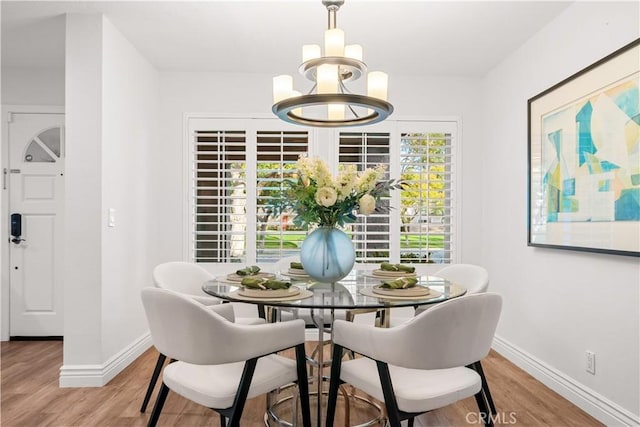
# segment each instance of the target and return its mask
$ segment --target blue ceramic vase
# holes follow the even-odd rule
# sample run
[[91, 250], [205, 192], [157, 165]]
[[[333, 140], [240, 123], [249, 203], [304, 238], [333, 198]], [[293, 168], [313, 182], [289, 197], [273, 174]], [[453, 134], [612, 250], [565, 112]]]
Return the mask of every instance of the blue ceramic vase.
[[326, 283], [331, 283], [336, 282], [347, 276], [353, 267], [355, 260], [355, 252], [352, 240], [342, 230], [332, 227], [319, 227], [306, 237], [302, 245], [300, 256], [305, 271], [310, 277], [319, 282]]

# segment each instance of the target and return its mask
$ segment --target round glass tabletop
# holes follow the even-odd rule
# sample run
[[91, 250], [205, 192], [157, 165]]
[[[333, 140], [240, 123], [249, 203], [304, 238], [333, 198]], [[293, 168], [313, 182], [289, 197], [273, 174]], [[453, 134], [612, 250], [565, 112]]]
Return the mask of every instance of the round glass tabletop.
[[[438, 303], [466, 294], [466, 289], [445, 279], [434, 276], [418, 276], [417, 286], [428, 289], [428, 291], [408, 293], [403, 290], [396, 293], [392, 291], [387, 291], [382, 294], [378, 288], [386, 279], [373, 275], [371, 271], [359, 270], [354, 270], [346, 277], [335, 284], [327, 283], [319, 283], [309, 279], [290, 277], [283, 274], [277, 274], [278, 279], [291, 281], [293, 285], [301, 291], [295, 295], [279, 298], [256, 297], [254, 292], [251, 296], [242, 295], [240, 283], [228, 280], [225, 275], [204, 283], [202, 289], [208, 294], [227, 301], [234, 301], [280, 307], [342, 309], [375, 309], [396, 307], [419, 306]], [[264, 291], [267, 296], [268, 291]]]

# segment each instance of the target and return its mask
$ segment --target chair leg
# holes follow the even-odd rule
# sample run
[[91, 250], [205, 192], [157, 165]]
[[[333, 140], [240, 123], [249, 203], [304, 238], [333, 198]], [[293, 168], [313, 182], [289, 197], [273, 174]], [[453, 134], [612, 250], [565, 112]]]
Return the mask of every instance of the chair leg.
[[303, 422], [303, 427], [310, 427], [311, 425], [310, 403], [309, 396], [309, 387], [306, 366], [306, 357], [304, 343], [295, 346], [298, 381], [299, 396], [301, 405]]
[[495, 416], [497, 415], [496, 407], [492, 398], [486, 378], [480, 361], [478, 361], [474, 364], [476, 372], [480, 375], [482, 382], [482, 389], [490, 409], [492, 415]]
[[224, 415], [220, 414], [219, 413], [220, 421], [220, 427], [226, 427], [226, 417]]
[[151, 416], [148, 423], [148, 427], [155, 427], [158, 421], [161, 412], [169, 391], [169, 389], [163, 382], [155, 403]]
[[147, 389], [143, 403], [141, 407], [140, 412], [145, 413], [147, 406], [160, 373], [166, 359], [166, 357], [164, 354], [160, 353], [158, 357], [157, 362], [155, 367]]
[[334, 343], [332, 361], [330, 375], [330, 382], [325, 425], [328, 427], [332, 427], [334, 423], [337, 401], [338, 392], [340, 384], [340, 375], [343, 352], [343, 347]]
[[408, 427], [414, 427], [414, 424], [415, 418], [409, 418], [408, 421]]
[[474, 397], [475, 397], [481, 418], [484, 422], [484, 426], [493, 426], [493, 418], [487, 406], [485, 399], [484, 394], [481, 389]]
[[388, 416], [388, 420], [391, 427], [401, 427], [401, 421], [396, 399], [391, 380], [388, 364], [380, 361], [376, 361], [381, 384]]
[[257, 362], [257, 358], [246, 360], [237, 393], [236, 394], [229, 419], [229, 427], [240, 427], [240, 421], [250, 386]]

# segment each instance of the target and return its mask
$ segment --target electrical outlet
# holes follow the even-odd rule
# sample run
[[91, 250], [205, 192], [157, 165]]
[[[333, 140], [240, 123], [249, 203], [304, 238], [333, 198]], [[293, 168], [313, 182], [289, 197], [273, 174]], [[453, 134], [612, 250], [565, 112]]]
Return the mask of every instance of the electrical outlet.
[[591, 351], [586, 351], [586, 364], [585, 368], [588, 373], [595, 375], [595, 353]]

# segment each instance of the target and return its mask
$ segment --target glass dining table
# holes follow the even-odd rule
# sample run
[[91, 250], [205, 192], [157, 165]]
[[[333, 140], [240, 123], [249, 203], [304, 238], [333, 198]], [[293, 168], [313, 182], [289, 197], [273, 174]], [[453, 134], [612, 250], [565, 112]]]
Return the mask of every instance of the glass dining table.
[[[318, 368], [316, 377], [311, 379], [316, 383], [317, 408], [322, 408], [322, 388], [327, 379], [323, 373], [323, 368], [330, 365], [330, 360], [324, 360], [323, 346], [332, 340], [325, 340], [325, 333], [331, 336], [332, 326], [336, 311], [345, 311], [348, 320], [356, 313], [375, 311], [377, 315], [377, 326], [388, 327], [392, 308], [407, 307], [419, 307], [435, 304], [464, 295], [467, 291], [464, 287], [435, 276], [418, 276], [417, 288], [423, 292], [397, 292], [381, 289], [382, 278], [376, 275], [370, 270], [353, 270], [347, 277], [335, 283], [322, 283], [307, 279], [287, 276], [285, 272], [276, 272], [277, 279], [290, 280], [295, 288], [295, 295], [274, 298], [243, 294], [240, 283], [228, 280], [228, 276], [222, 276], [204, 283], [202, 289], [208, 294], [226, 301], [256, 304], [261, 317], [274, 321], [279, 311], [287, 311], [296, 313], [298, 309], [308, 309], [311, 319], [318, 330], [318, 346], [309, 359], [310, 366]], [[323, 410], [317, 410], [317, 425], [322, 426]], [[272, 418], [276, 418], [279, 425], [293, 425], [278, 418], [275, 414], [271, 413]], [[373, 420], [358, 426], [370, 425], [380, 420]], [[269, 290], [263, 292], [268, 295]]]

